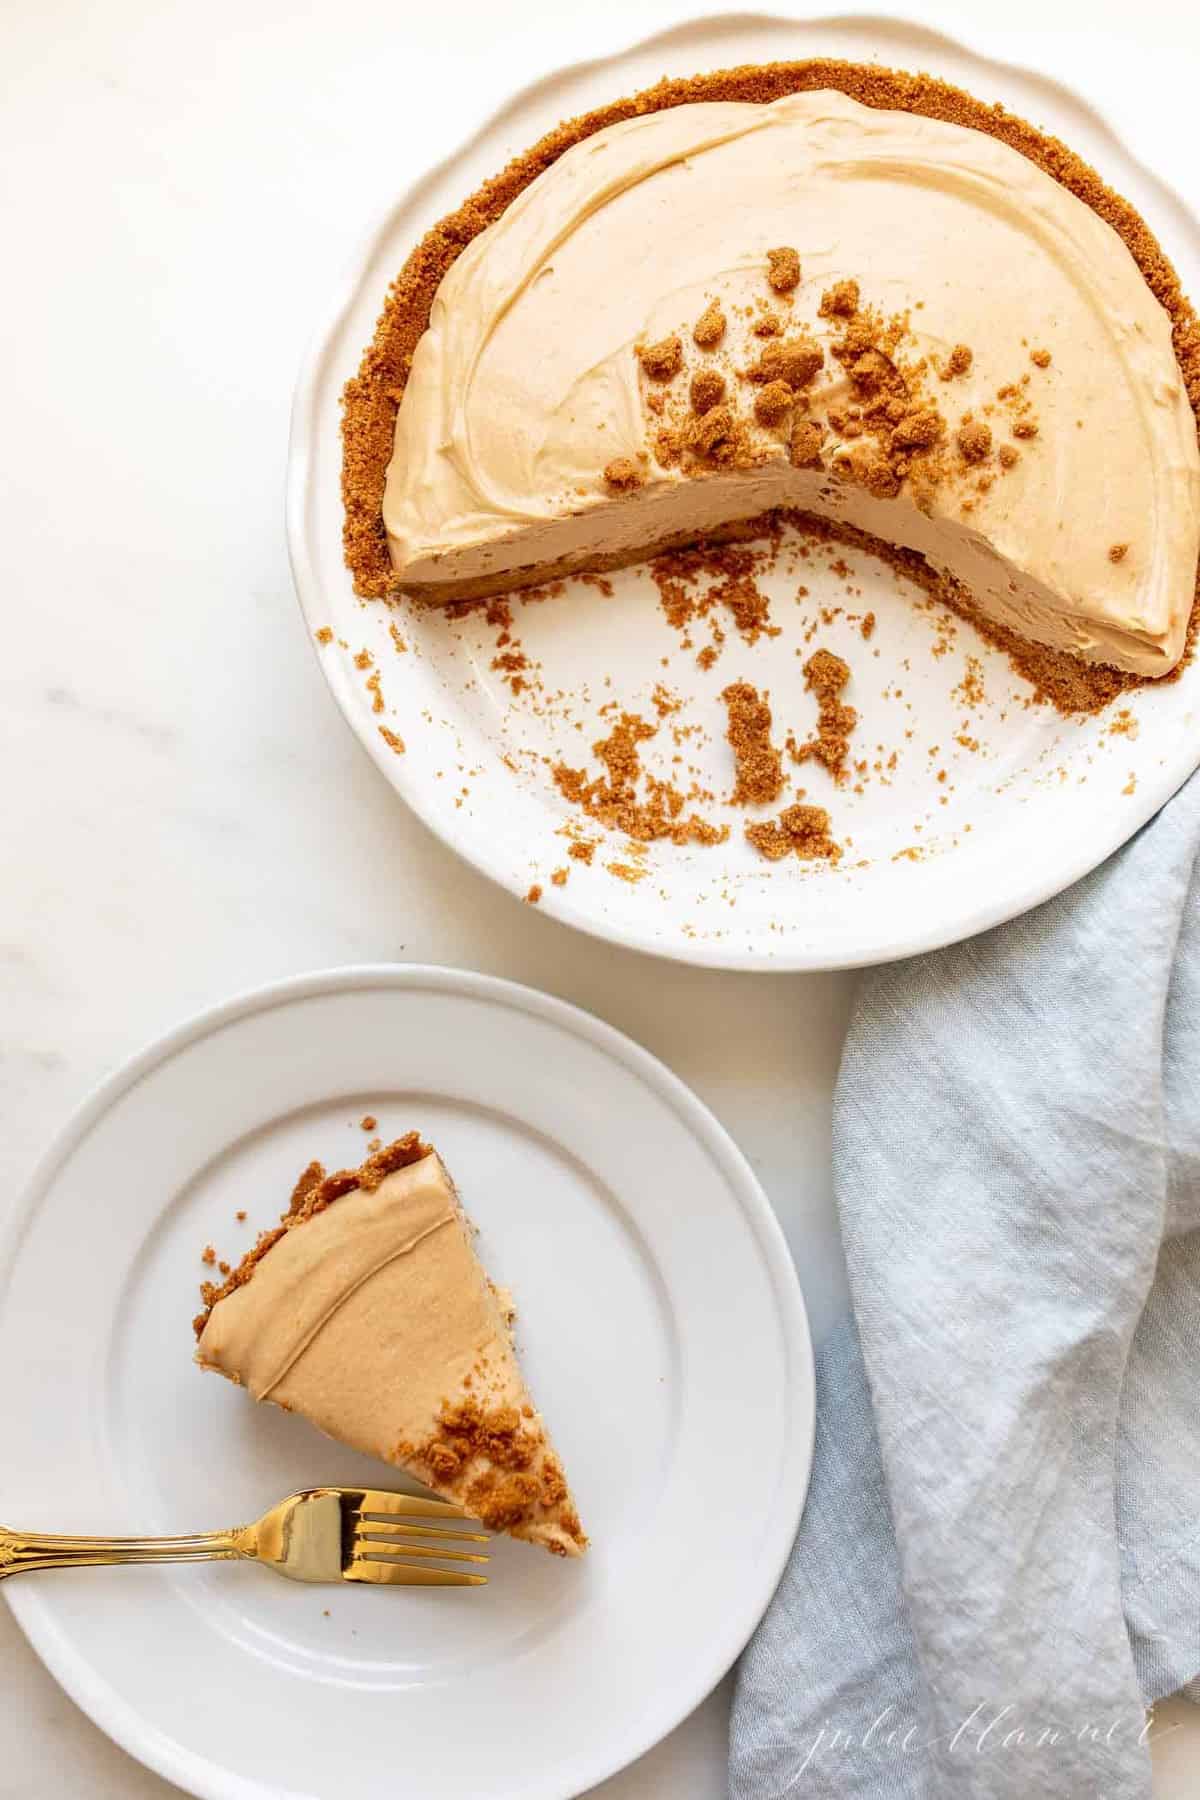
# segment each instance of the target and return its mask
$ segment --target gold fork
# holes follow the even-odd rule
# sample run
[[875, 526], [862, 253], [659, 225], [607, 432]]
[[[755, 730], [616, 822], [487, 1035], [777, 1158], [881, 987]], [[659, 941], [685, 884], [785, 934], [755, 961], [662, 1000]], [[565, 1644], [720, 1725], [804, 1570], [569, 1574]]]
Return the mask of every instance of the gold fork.
[[487, 1533], [446, 1529], [440, 1521], [469, 1519], [469, 1515], [443, 1501], [378, 1490], [321, 1486], [289, 1496], [252, 1524], [214, 1533], [164, 1538], [102, 1538], [20, 1533], [0, 1526], [0, 1580], [27, 1570], [119, 1564], [240, 1560], [257, 1561], [291, 1579], [309, 1582], [351, 1581], [404, 1586], [468, 1586], [486, 1584], [486, 1576], [438, 1566], [436, 1561], [482, 1565], [488, 1556], [459, 1546], [488, 1543]]

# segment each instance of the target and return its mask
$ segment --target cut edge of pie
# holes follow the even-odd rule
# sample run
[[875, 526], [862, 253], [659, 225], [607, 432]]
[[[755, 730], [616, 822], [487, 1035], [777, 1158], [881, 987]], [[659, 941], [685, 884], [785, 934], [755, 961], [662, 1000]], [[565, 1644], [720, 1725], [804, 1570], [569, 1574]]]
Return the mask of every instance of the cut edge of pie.
[[359, 1168], [328, 1174], [317, 1161], [304, 1170], [278, 1226], [263, 1233], [222, 1284], [202, 1285], [203, 1309], [194, 1321], [199, 1365], [308, 1420], [328, 1436], [399, 1467], [486, 1525], [568, 1557], [581, 1555], [589, 1544], [549, 1433], [529, 1394], [512, 1342], [512, 1305], [483, 1269], [456, 1189], [436, 1151], [413, 1130], [370, 1156]]

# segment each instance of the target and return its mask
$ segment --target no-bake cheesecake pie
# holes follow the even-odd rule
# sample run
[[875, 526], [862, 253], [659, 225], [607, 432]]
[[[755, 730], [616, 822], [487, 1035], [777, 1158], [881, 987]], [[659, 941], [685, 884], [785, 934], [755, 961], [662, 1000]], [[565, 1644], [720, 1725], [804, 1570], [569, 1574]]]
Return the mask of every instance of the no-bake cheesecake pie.
[[998, 633], [1136, 678], [1163, 676], [1181, 660], [1193, 611], [1200, 546], [1200, 462], [1193, 402], [1200, 402], [1200, 337], [1172, 271], [1140, 218], [1060, 143], [940, 82], [834, 63], [766, 66], [668, 84], [561, 127], [434, 230], [395, 283], [374, 342], [346, 396], [344, 481], [347, 555], [361, 593], [468, 599], [634, 560], [663, 547], [755, 528], [782, 511], [800, 511], [923, 558], [944, 582], [945, 596]]
[[579, 1556], [588, 1545], [559, 1460], [518, 1367], [510, 1330], [511, 1308], [486, 1275], [474, 1251], [471, 1229], [438, 1153], [412, 1132], [371, 1156], [359, 1169], [328, 1175], [318, 1162], [306, 1169], [279, 1226], [265, 1234], [220, 1287], [205, 1285], [205, 1308], [196, 1321], [199, 1365], [225, 1375], [253, 1396], [301, 1414], [330, 1436], [404, 1469], [484, 1523], [562, 1555]]

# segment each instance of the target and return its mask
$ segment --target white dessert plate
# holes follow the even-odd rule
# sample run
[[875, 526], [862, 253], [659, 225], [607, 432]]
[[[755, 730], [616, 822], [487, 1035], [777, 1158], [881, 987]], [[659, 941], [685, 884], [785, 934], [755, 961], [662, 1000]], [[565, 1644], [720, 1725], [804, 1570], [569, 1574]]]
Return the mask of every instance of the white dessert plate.
[[280, 1212], [296, 1175], [315, 1154], [332, 1167], [361, 1161], [368, 1113], [386, 1137], [416, 1125], [444, 1151], [476, 1226], [485, 1267], [515, 1294], [522, 1361], [562, 1454], [594, 1547], [578, 1564], [496, 1539], [486, 1589], [445, 1591], [305, 1587], [238, 1565], [55, 1572], [11, 1580], [1, 1589], [37, 1652], [77, 1703], [126, 1750], [189, 1792], [222, 1800], [558, 1800], [593, 1786], [647, 1749], [701, 1701], [735, 1659], [770, 1598], [798, 1526], [810, 1468], [814, 1419], [812, 1362], [802, 1296], [780, 1228], [743, 1156], [698, 1099], [646, 1051], [585, 1013], [533, 991], [465, 972], [395, 967], [326, 972], [265, 988], [195, 1019], [127, 1065], [87, 1101], [47, 1156], [0, 1251], [0, 1409], [4, 1446], [0, 1515], [11, 1526], [102, 1533], [173, 1533], [238, 1523], [295, 1488], [324, 1482], [406, 1486], [402, 1477], [195, 1368], [191, 1327], [206, 1244], [233, 1261]]
[[[724, 617], [728, 637], [715, 667], [697, 667], [705, 626], [684, 646], [644, 569], [615, 574], [611, 596], [576, 580], [552, 601], [513, 604], [513, 629], [531, 684], [514, 695], [499, 630], [477, 614], [465, 619], [357, 600], [341, 558], [339, 395], [371, 337], [387, 286], [424, 230], [558, 120], [659, 79], [742, 63], [831, 55], [935, 72], [1063, 137], [1139, 208], [1176, 263], [1188, 292], [1200, 296], [1200, 223], [1177, 196], [1146, 170], [1088, 104], [1044, 75], [993, 61], [943, 37], [893, 19], [796, 21], [718, 15], [553, 75], [524, 90], [449, 159], [401, 193], [350, 271], [304, 369], [293, 412], [287, 530], [307, 630], [333, 633], [318, 655], [335, 697], [357, 735], [398, 793], [450, 847], [517, 896], [541, 887], [540, 907], [566, 922], [631, 947], [724, 967], [816, 969], [870, 963], [935, 947], [1009, 918], [1061, 890], [1101, 861], [1157, 810], [1200, 761], [1200, 668], [1093, 718], [1066, 720], [1047, 707], [1028, 707], [1029, 687], [965, 625], [948, 637], [934, 611], [915, 607], [892, 573], [864, 554], [820, 554], [798, 569], [790, 554], [761, 580], [781, 635], [747, 645]], [[853, 754], [867, 766], [843, 789], [813, 762], [793, 772], [811, 801], [828, 807], [842, 863], [763, 862], [744, 840], [745, 813], [724, 804], [733, 780], [720, 689], [741, 678], [769, 691], [779, 730], [808, 736], [816, 713], [801, 672], [810, 641], [845, 656], [853, 673], [846, 697], [861, 713]], [[701, 811], [732, 833], [715, 848], [656, 843], [634, 857], [620, 838], [595, 829], [562, 797], [549, 771], [557, 761], [599, 773], [591, 746], [612, 728], [611, 702], [660, 727], [642, 750], [643, 768], [714, 793]], [[568, 858], [563, 833], [580, 824], [600, 842], [590, 866]], [[680, 705], [660, 726], [652, 698], [660, 682]], [[599, 26], [581, 13], [581, 43], [594, 52]], [[857, 621], [870, 610], [878, 624], [868, 644]]]

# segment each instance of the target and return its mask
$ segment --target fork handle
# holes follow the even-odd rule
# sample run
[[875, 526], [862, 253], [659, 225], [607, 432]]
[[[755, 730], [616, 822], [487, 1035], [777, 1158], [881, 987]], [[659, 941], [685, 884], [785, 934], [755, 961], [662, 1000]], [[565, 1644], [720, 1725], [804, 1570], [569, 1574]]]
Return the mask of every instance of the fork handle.
[[239, 1527], [227, 1531], [166, 1538], [112, 1538], [20, 1533], [0, 1526], [0, 1580], [28, 1570], [108, 1565], [206, 1561], [255, 1557], [253, 1528]]

